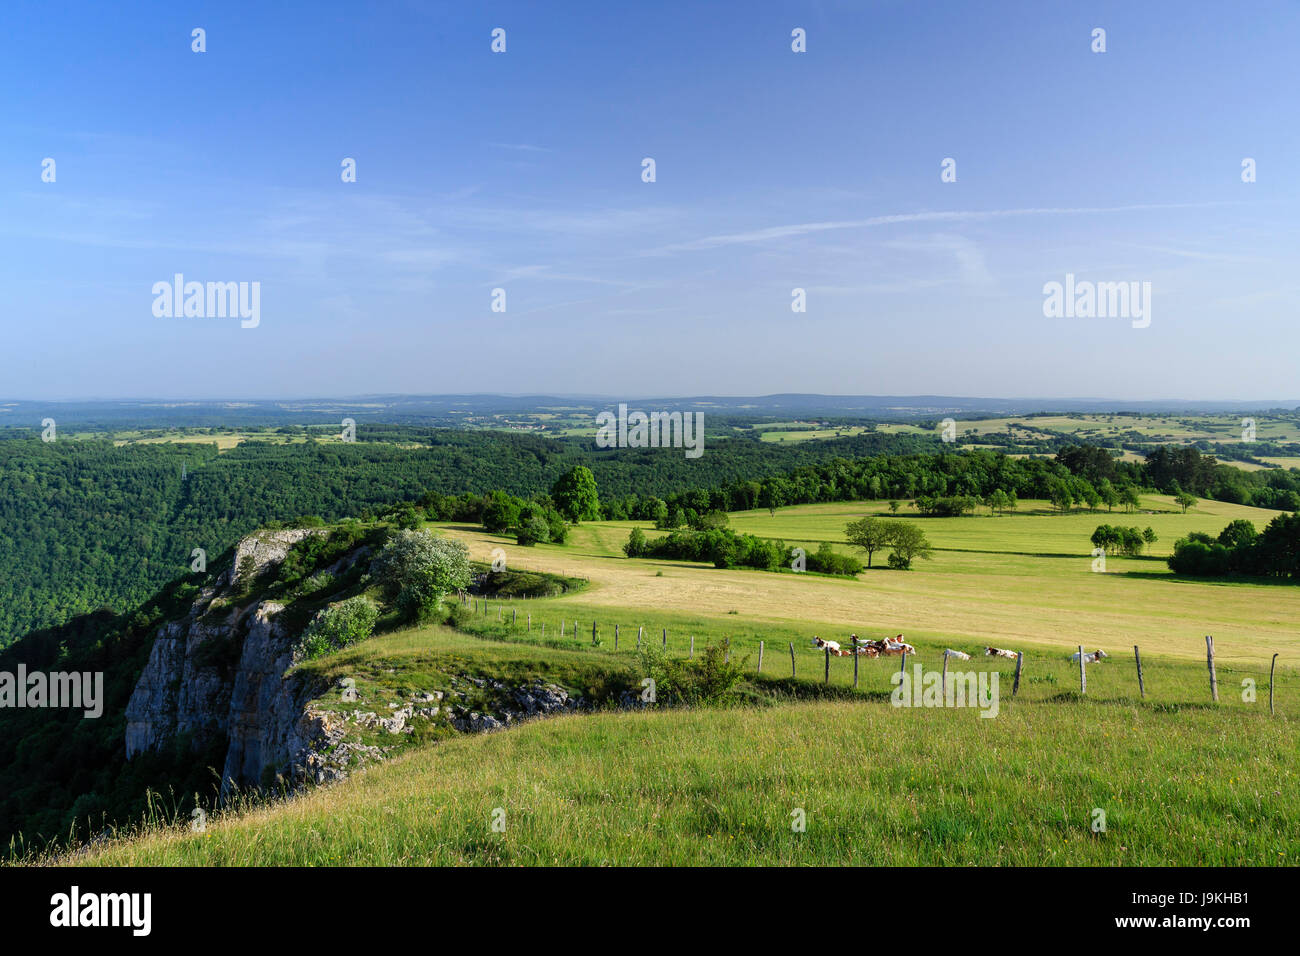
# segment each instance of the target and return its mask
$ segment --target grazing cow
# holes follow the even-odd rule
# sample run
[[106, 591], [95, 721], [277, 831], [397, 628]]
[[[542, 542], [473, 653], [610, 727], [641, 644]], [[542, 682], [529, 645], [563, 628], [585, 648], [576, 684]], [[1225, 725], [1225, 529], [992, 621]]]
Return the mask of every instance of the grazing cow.
[[985, 647], [985, 656], [994, 656], [1012, 659], [1016, 659], [1019, 652], [991, 647]]
[[[1098, 663], [1109, 656], [1100, 649], [1091, 653], [1084, 654], [1084, 664]], [[1071, 662], [1078, 663], [1080, 656], [1079, 652], [1076, 651], [1070, 658]]]

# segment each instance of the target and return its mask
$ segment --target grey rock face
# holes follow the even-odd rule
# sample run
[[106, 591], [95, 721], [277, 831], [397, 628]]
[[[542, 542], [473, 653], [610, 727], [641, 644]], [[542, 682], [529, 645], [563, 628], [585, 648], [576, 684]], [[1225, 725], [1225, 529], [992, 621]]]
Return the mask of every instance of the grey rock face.
[[299, 658], [298, 636], [286, 633], [276, 619], [283, 606], [267, 601], [254, 601], [242, 607], [232, 603], [228, 614], [207, 613], [215, 600], [232, 601], [236, 598], [237, 570], [243, 557], [251, 557], [253, 575], [282, 560], [294, 543], [319, 532], [316, 528], [262, 533], [243, 539], [236, 548], [234, 567], [215, 587], [204, 590], [186, 618], [162, 626], [127, 706], [125, 745], [128, 758], [148, 749], [159, 747], [179, 734], [190, 733], [196, 747], [225, 736], [229, 744], [223, 770], [223, 785], [258, 783], [266, 769], [303, 763], [311, 746], [303, 724], [306, 689], [301, 681], [285, 677], [285, 673]]
[[[241, 599], [240, 567], [254, 577], [286, 556], [292, 545], [321, 530], [302, 529], [255, 534], [237, 544], [233, 569], [213, 585], [201, 590], [187, 617], [162, 625], [127, 707], [125, 742], [127, 757], [167, 744], [181, 734], [190, 734], [196, 748], [221, 740], [228, 744], [222, 770], [224, 788], [262, 784], [269, 771], [288, 775], [288, 784], [327, 783], [343, 779], [354, 767], [382, 758], [423, 722], [442, 722], [466, 733], [495, 731], [523, 720], [578, 709], [585, 703], [557, 685], [538, 680], [513, 688], [502, 682], [473, 676], [451, 677], [451, 685], [471, 690], [474, 711], [465, 689], [421, 691], [402, 701], [362, 701], [352, 678], [340, 678], [341, 698], [357, 706], [346, 713], [312, 708], [312, 701], [323, 689], [286, 673], [302, 658], [301, 638], [281, 624], [282, 605], [266, 600]], [[349, 737], [360, 728], [394, 743], [370, 745]], [[336, 563], [331, 572], [347, 570], [368, 552], [362, 549]]]

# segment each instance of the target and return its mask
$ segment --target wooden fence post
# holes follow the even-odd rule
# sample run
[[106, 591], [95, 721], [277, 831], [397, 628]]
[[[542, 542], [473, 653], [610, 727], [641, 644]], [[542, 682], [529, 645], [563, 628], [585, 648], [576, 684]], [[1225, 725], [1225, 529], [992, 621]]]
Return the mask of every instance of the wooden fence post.
[[1080, 685], [1080, 695], [1086, 695], [1086, 672], [1083, 645], [1078, 645], [1079, 659]]
[[617, 651], [618, 650], [619, 638], [620, 631], [619, 624], [616, 623], [614, 631], [614, 650]]
[[828, 645], [825, 649], [825, 666], [824, 683], [829, 684], [830, 653], [830, 649]]
[[1138, 646], [1134, 645], [1136, 669], [1140, 692], [1140, 698], [1145, 699], [1144, 678], [1140, 655], [1140, 650]]
[[689, 657], [693, 659], [694, 647], [694, 636], [691, 634], [690, 641]]
[[1214, 645], [1212, 636], [1206, 635], [1207, 651], [1207, 664], [1209, 672], [1210, 684], [1213, 701], [1217, 703], [1219, 699], [1214, 656]]
[[637, 644], [638, 649], [641, 646], [644, 628], [644, 626], [640, 626], [638, 629]]
[[854, 663], [853, 685], [855, 690], [859, 688], [859, 656], [857, 652], [858, 639], [854, 636], [851, 640], [851, 646], [853, 651]]
[[517, 608], [512, 608], [512, 628], [517, 624]]
[[757, 673], [761, 675], [764, 651], [764, 642], [760, 640], [757, 669]]
[[531, 633], [531, 614], [527, 614], [526, 627], [528, 633]]
[[1274, 653], [1270, 669], [1270, 714], [1274, 716], [1274, 673], [1278, 654]]
[[561, 636], [563, 639], [565, 631], [565, 622], [562, 617], [561, 624]]
[[901, 654], [900, 669], [900, 673], [905, 673], [906, 669], [907, 652], [905, 651]]
[[668, 633], [667, 628], [664, 628], [662, 634], [662, 645], [665, 649], [667, 647], [668, 637]]
[[789, 645], [790, 656], [792, 669], [792, 679], [796, 677], [795, 653], [792, 641]]
[[949, 655], [949, 651], [945, 649], [942, 656], [941, 695], [946, 702], [946, 679]]
[[1017, 660], [1014, 678], [1012, 696], [1015, 697], [1019, 688], [1023, 663], [1023, 652], [1017, 652]]

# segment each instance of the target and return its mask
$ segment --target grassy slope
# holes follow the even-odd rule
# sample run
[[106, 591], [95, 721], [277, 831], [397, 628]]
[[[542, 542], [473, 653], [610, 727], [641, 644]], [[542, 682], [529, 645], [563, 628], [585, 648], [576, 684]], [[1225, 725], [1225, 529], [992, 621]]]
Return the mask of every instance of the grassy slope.
[[[998, 719], [982, 720], [973, 711], [896, 709], [882, 702], [830, 702], [771, 708], [580, 715], [539, 722], [484, 737], [455, 739], [409, 753], [288, 803], [213, 823], [200, 835], [176, 827], [112, 847], [84, 861], [102, 865], [743, 864], [1294, 864], [1300, 856], [1296, 723], [1291, 720], [1194, 708], [1175, 713], [1123, 704], [1006, 703]], [[1090, 833], [1094, 807], [1106, 811], [1106, 834]], [[792, 833], [792, 811], [806, 811], [807, 832]], [[505, 810], [506, 832], [492, 832], [495, 809]]]

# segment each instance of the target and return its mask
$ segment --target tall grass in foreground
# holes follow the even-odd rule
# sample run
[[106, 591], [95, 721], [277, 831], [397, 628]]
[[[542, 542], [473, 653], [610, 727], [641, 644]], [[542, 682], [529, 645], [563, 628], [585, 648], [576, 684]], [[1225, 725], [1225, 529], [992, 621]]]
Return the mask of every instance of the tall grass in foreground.
[[[880, 702], [828, 702], [762, 709], [744, 708], [574, 715], [481, 737], [451, 740], [407, 755], [286, 803], [210, 823], [206, 833], [158, 830], [78, 859], [97, 865], [767, 864], [1262, 865], [1300, 862], [1300, 796], [1296, 723], [1266, 713], [1191, 708], [1177, 711], [1090, 702], [1005, 702], [997, 719], [980, 719], [975, 710], [897, 709]], [[1093, 833], [1094, 810], [1105, 812], [1106, 832]], [[505, 832], [491, 829], [497, 808], [504, 811]], [[800, 809], [807, 817], [806, 833], [791, 828]]]

